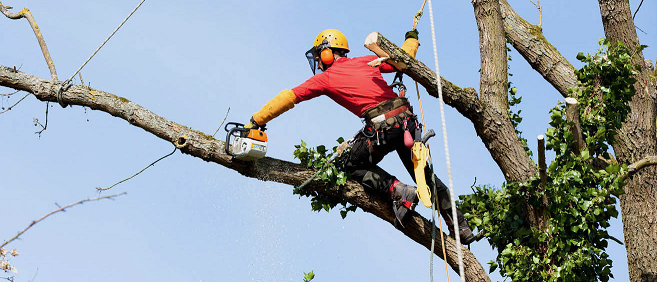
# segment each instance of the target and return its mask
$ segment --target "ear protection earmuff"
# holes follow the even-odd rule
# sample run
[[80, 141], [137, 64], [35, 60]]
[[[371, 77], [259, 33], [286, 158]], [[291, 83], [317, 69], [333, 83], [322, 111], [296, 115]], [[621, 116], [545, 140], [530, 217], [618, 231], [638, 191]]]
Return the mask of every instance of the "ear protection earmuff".
[[327, 65], [331, 65], [334, 61], [334, 56], [332, 51], [330, 48], [326, 48], [322, 50], [320, 54], [320, 58], [323, 64]]

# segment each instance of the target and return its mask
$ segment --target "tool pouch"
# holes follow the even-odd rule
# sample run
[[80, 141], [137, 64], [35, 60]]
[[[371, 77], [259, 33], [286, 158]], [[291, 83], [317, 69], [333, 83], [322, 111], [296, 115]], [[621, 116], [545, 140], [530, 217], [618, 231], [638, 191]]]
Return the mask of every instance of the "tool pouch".
[[[378, 105], [367, 110], [363, 113], [363, 117], [371, 128], [375, 131], [384, 131], [390, 128], [398, 127], [404, 124], [404, 121], [414, 116], [412, 109], [406, 97], [397, 97], [380, 103]], [[401, 113], [378, 122], [372, 120], [375, 120], [379, 117], [402, 106], [407, 106], [408, 110], [401, 112]]]

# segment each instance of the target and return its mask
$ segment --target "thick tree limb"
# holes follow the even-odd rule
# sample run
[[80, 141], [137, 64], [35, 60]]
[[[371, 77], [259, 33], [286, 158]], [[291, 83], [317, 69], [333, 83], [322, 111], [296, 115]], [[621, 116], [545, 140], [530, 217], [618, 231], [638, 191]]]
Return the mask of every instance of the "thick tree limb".
[[[472, 0], [479, 33], [479, 40], [481, 67], [480, 76], [480, 98], [486, 105], [486, 112], [498, 114], [503, 122], [513, 126], [508, 116], [509, 106], [508, 102], [507, 63], [506, 41], [504, 35], [503, 21], [498, 0]], [[540, 230], [546, 230], [549, 218], [545, 212], [548, 203], [547, 196], [542, 196], [540, 205], [531, 205], [527, 202], [523, 203], [526, 219], [531, 227]], [[520, 154], [516, 157], [518, 162], [524, 162], [527, 166], [536, 168], [533, 163], [526, 154]], [[546, 244], [537, 247], [546, 254], [548, 246]], [[514, 130], [514, 135], [516, 139], [514, 143], [518, 148], [522, 148]], [[533, 174], [522, 175], [521, 181], [535, 175], [535, 168]]]
[[560, 54], [554, 46], [549, 43], [543, 35], [541, 27], [531, 24], [519, 16], [511, 7], [506, 0], [499, 0], [502, 15], [504, 23], [504, 29], [506, 37], [518, 52], [525, 58], [527, 62], [561, 93], [562, 97], [568, 97], [568, 87], [576, 87], [577, 80], [574, 74], [575, 68], [569, 63], [567, 59]]
[[[472, 88], [460, 88], [449, 81], [441, 77], [442, 90], [444, 102], [453, 107], [472, 122], [477, 133], [504, 174], [507, 181], [523, 181], [537, 174], [537, 167], [525, 152], [517, 136], [506, 111], [502, 112], [494, 107], [489, 107], [477, 97], [477, 92]], [[404, 67], [403, 72], [423, 86], [431, 96], [438, 98], [436, 73], [421, 62], [408, 55], [400, 48], [377, 32], [372, 32], [366, 39], [365, 46], [376, 53], [376, 48], [381, 49], [377, 55], [390, 58], [388, 62], [393, 61], [397, 64], [403, 63]]]
[[504, 30], [500, 10], [500, 6], [498, 0], [476, 0], [472, 1], [479, 34], [480, 58], [480, 99], [488, 104], [495, 107], [502, 112], [507, 112], [509, 107], [508, 103], [507, 82], [507, 62], [506, 44], [504, 36]]
[[[184, 153], [197, 157], [209, 162], [214, 162], [236, 171], [245, 176], [266, 181], [273, 181], [296, 186], [301, 184], [315, 172], [298, 164], [266, 157], [255, 162], [245, 162], [234, 159], [224, 153], [225, 143], [204, 133], [166, 119], [124, 98], [105, 92], [82, 86], [74, 85], [62, 94], [62, 98], [67, 104], [85, 106], [95, 110], [100, 110], [127, 121], [132, 125], [142, 128], [158, 137], [174, 144]], [[330, 196], [340, 197], [368, 212], [388, 222], [392, 225], [394, 221], [394, 216], [389, 198], [366, 192], [360, 184], [350, 181], [343, 189], [335, 188], [326, 191], [321, 182], [312, 182], [304, 189], [311, 189]], [[57, 101], [57, 95], [52, 89], [52, 82], [0, 65], [0, 85], [33, 93], [40, 101]], [[429, 249], [431, 242], [431, 223], [426, 219], [415, 212], [411, 212], [405, 229], [401, 231], [411, 239]], [[467, 281], [490, 281], [486, 272], [473, 254], [467, 250], [463, 250]], [[458, 271], [456, 248], [454, 239], [446, 238], [446, 257], [440, 249], [435, 251], [438, 256], [446, 260], [452, 268]]]

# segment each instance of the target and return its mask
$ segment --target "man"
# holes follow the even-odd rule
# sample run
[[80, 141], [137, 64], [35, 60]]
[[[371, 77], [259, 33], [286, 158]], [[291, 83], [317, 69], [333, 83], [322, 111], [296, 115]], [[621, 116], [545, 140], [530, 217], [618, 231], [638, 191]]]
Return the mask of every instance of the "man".
[[[283, 90], [259, 111], [254, 113], [247, 127], [260, 127], [291, 108], [297, 103], [322, 95], [327, 96], [359, 117], [365, 119], [366, 125], [356, 139], [346, 162], [346, 170], [350, 173], [352, 178], [371, 190], [385, 193], [393, 199], [393, 208], [396, 216], [395, 225], [400, 224], [408, 210], [413, 210], [418, 201], [416, 187], [402, 183], [377, 165], [388, 152], [396, 150], [408, 172], [415, 179], [414, 168], [408, 141], [419, 137], [421, 124], [417, 120], [406, 98], [398, 96], [382, 77], [381, 73], [396, 72], [395, 68], [385, 62], [377, 67], [371, 67], [366, 64], [379, 57], [372, 55], [347, 59], [349, 47], [345, 36], [340, 31], [329, 29], [320, 33], [316, 38], [311, 49], [305, 53], [314, 75], [302, 84], [290, 90]], [[433, 173], [427, 166], [425, 173], [428, 183], [435, 183], [441, 215], [445, 218], [452, 237], [454, 236], [452, 220], [451, 203], [447, 188], [436, 176], [432, 182]], [[406, 39], [401, 48], [414, 58], [418, 47], [417, 30], [406, 33]], [[461, 212], [458, 211], [459, 234], [462, 243], [467, 244], [473, 241], [474, 237]], [[316, 75], [316, 69], [323, 71]]]

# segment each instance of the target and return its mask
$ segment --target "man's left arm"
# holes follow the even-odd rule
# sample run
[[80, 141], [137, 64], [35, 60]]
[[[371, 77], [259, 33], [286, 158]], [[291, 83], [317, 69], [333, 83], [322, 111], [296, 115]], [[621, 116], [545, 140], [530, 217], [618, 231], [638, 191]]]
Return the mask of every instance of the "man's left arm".
[[[419, 31], [415, 30], [411, 30], [413, 31], [408, 31], [405, 35], [405, 40], [401, 47], [402, 51], [403, 50], [412, 57], [415, 58], [419, 46], [418, 35]], [[379, 66], [381, 72], [384, 73], [394, 72], [397, 71], [391, 64], [384, 63]]]

